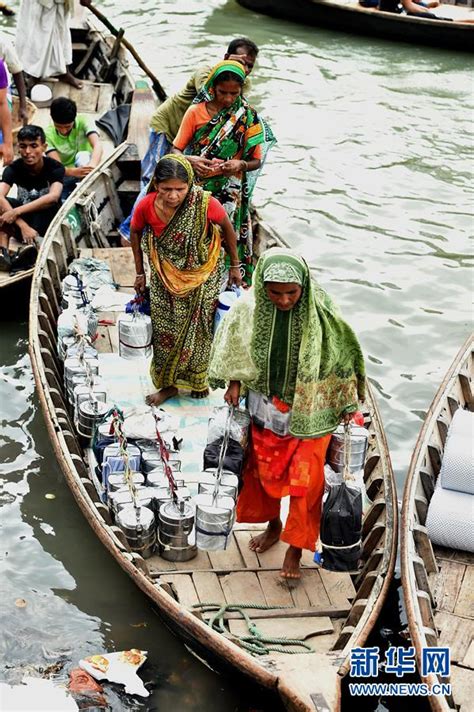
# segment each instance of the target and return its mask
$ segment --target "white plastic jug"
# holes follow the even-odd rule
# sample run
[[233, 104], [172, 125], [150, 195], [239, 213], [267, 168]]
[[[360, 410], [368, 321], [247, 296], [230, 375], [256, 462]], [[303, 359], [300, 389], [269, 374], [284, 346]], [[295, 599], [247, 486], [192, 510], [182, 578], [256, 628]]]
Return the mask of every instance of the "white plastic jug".
[[217, 331], [218, 326], [240, 294], [240, 290], [234, 290], [232, 291], [225, 291], [220, 294], [219, 297], [215, 314], [214, 323], [214, 333]]

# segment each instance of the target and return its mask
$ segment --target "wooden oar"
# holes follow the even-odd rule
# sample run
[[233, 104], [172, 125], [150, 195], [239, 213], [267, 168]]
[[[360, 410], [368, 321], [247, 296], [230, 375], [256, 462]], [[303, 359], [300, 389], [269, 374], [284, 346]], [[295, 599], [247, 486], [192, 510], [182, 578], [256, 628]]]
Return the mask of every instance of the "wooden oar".
[[151, 80], [153, 89], [160, 100], [164, 101], [167, 97], [166, 93], [156, 76], [152, 72], [143, 61], [135, 49], [125, 37], [123, 37], [123, 31], [118, 31], [104, 15], [91, 4], [88, 3], [86, 6], [107, 28], [115, 37], [120, 36], [120, 42], [127, 48], [139, 65]]

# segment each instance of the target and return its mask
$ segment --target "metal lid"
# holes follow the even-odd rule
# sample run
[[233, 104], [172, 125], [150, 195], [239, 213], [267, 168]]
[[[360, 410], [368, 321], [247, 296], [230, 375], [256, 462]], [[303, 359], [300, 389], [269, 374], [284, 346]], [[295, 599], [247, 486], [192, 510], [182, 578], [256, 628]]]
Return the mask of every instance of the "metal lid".
[[[112, 473], [108, 476], [108, 481], [109, 485], [115, 485], [120, 484], [126, 486], [124, 471], [121, 471]], [[144, 485], [144, 477], [142, 473], [138, 472], [132, 472], [132, 480], [135, 485]]]
[[136, 508], [132, 505], [127, 505], [121, 510], [117, 516], [121, 525], [128, 528], [133, 528], [139, 525], [143, 526], [145, 528], [149, 528], [154, 522], [154, 514], [148, 507], [142, 506]]
[[190, 519], [194, 517], [194, 508], [188, 501], [181, 500], [178, 508], [173, 501], [164, 502], [160, 509], [160, 519], [167, 522], [172, 523], [178, 522], [184, 519]]
[[[351, 439], [367, 439], [370, 435], [369, 431], [365, 428], [361, 426], [356, 425], [352, 425], [350, 430], [351, 434]], [[344, 437], [344, 425], [339, 425], [333, 434], [339, 437]]]
[[79, 407], [79, 411], [85, 416], [98, 417], [102, 417], [109, 409], [109, 405], [102, 401], [95, 401], [85, 400], [80, 403]]
[[219, 495], [214, 499], [212, 493], [206, 494], [202, 493], [197, 495], [194, 499], [195, 504], [197, 509], [214, 512], [217, 514], [223, 514], [227, 511], [235, 509], [235, 502], [232, 497], [225, 495]]

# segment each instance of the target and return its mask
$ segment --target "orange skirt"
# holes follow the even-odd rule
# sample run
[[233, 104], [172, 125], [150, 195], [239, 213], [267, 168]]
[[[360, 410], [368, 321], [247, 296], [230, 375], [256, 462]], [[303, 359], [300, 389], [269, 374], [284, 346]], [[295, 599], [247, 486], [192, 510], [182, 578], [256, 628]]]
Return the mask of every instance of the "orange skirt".
[[295, 547], [314, 551], [319, 536], [322, 498], [324, 491], [324, 467], [326, 451], [330, 440], [330, 435], [308, 440], [303, 440], [290, 436], [281, 437], [266, 429], [261, 428], [251, 423], [249, 450], [243, 473], [243, 486], [237, 502], [237, 521], [249, 523], [267, 522], [280, 516], [280, 498], [290, 495], [289, 513], [281, 536], [281, 540]]

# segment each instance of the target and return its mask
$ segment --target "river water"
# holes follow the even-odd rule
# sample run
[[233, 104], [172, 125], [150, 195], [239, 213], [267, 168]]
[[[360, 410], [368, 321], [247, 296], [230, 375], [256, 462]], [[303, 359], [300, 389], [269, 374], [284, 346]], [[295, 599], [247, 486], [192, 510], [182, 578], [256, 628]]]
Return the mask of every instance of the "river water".
[[[117, 26], [121, 25], [169, 92], [177, 90], [199, 61], [219, 60], [232, 36], [248, 35], [262, 48], [253, 76], [252, 101], [270, 121], [278, 140], [256, 189], [255, 201], [263, 217], [314, 265], [319, 282], [332, 294], [360, 337], [386, 429], [400, 494], [411, 452], [425, 412], [443, 373], [472, 327], [472, 202], [472, 62], [469, 56], [308, 28], [249, 13], [231, 0], [142, 0], [138, 9], [124, 0], [107, 0], [99, 6]], [[24, 672], [63, 661], [66, 669], [86, 654], [137, 647], [150, 651], [145, 678], [152, 683], [152, 696], [145, 702], [131, 701], [115, 692], [109, 697], [114, 710], [255, 710], [245, 691], [207, 670], [159, 623], [148, 602], [96, 541], [63, 481], [51, 449], [37, 399], [27, 353], [27, 304], [16, 291], [2, 303], [0, 401], [3, 409], [0, 439], [1, 577], [1, 678], [18, 683]], [[3, 18], [0, 29], [12, 35], [15, 21]]]

